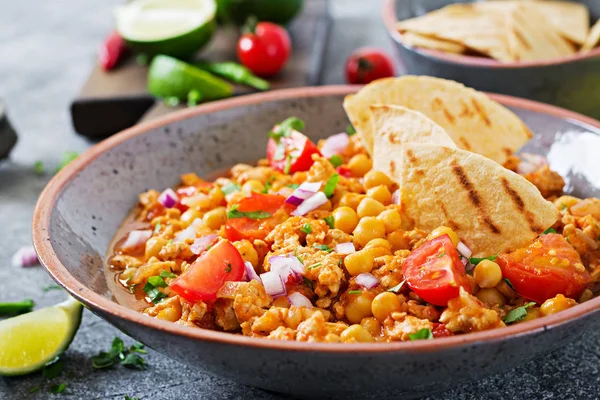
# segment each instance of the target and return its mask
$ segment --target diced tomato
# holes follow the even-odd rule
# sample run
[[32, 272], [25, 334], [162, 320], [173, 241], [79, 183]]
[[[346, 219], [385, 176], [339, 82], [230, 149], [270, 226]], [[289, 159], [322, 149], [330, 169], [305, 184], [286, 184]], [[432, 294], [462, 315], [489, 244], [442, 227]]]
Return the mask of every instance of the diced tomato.
[[226, 281], [240, 281], [243, 277], [245, 268], [243, 259], [238, 250], [228, 240], [222, 240], [194, 261], [185, 272], [172, 282], [170, 286], [172, 290], [183, 298], [191, 302], [206, 301], [210, 301], [215, 299], [217, 293]]
[[278, 224], [287, 218], [288, 212], [284, 209], [285, 197], [279, 195], [252, 193], [249, 197], [243, 198], [237, 205], [237, 210], [241, 212], [255, 212], [260, 211], [269, 213], [272, 217], [259, 219], [253, 219], [248, 217], [234, 218], [229, 218], [225, 227], [225, 233], [227, 238], [231, 241], [237, 241], [245, 239], [252, 241], [256, 239], [264, 239], [269, 232]]
[[562, 235], [549, 233], [541, 236], [528, 247], [519, 249], [509, 254], [503, 254], [498, 257], [497, 261], [501, 268], [504, 277], [510, 280], [517, 293], [523, 297], [540, 303], [559, 294], [576, 299], [591, 281], [590, 273], [583, 267], [579, 254], [567, 241]]
[[267, 157], [271, 166], [278, 171], [291, 174], [300, 171], [305, 171], [309, 170], [313, 163], [312, 154], [320, 154], [316, 145], [304, 135], [297, 131], [293, 130], [290, 136], [280, 138], [278, 143], [274, 138], [269, 138], [267, 149]]
[[434, 328], [432, 331], [433, 337], [436, 338], [452, 336], [455, 334], [447, 329], [445, 324], [434, 324]]
[[471, 293], [471, 287], [463, 264], [457, 251], [448, 235], [443, 235], [424, 243], [406, 258], [403, 265], [403, 273], [410, 288], [424, 300], [435, 305], [444, 306], [452, 299], [459, 295], [459, 288], [463, 287], [467, 292]]
[[352, 176], [352, 172], [351, 171], [348, 167], [342, 166], [341, 166], [336, 169], [339, 175], [348, 178]]

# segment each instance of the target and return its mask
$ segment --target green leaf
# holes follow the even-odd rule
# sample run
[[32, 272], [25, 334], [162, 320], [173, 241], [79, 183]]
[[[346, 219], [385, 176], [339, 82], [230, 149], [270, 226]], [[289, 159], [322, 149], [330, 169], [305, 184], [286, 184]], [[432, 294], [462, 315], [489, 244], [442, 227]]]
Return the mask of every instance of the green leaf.
[[310, 234], [312, 232], [312, 228], [310, 224], [309, 223], [305, 223], [301, 228], [300, 230], [304, 233], [306, 234]]
[[556, 234], [557, 232], [556, 230], [552, 228], [550, 228], [546, 229], [543, 233], [543, 234], [547, 234], [552, 233]]
[[497, 254], [493, 256], [484, 257], [482, 258], [478, 258], [472, 257], [474, 258], [469, 258], [470, 263], [474, 265], [476, 265], [482, 261], [484, 260], [495, 261], [498, 256]]
[[100, 352], [96, 355], [91, 357], [92, 365], [93, 369], [103, 369], [112, 367], [115, 363], [116, 362], [115, 357], [114, 358], [111, 354], [101, 351], [103, 352]]
[[154, 286], [155, 287], [166, 287], [168, 286], [162, 277], [158, 276], [152, 276], [148, 278], [148, 282]]
[[347, 292], [348, 294], [353, 295], [358, 295], [362, 294], [362, 290], [351, 290]]
[[67, 386], [67, 384], [66, 383], [62, 383], [60, 384], [56, 384], [51, 386], [50, 388], [50, 392], [54, 394], [60, 394], [64, 392]]
[[159, 290], [152, 284], [148, 281], [143, 288], [143, 289], [154, 304], [156, 304], [163, 300], [163, 299], [167, 297], [167, 295], [163, 293]]
[[333, 248], [330, 247], [326, 245], [314, 245], [313, 247], [318, 249], [329, 253], [333, 251]]
[[395, 286], [386, 290], [389, 292], [391, 292], [398, 293], [401, 289], [405, 283], [406, 281], [404, 280]]
[[137, 397], [131, 397], [126, 395], [124, 399], [125, 400], [141, 400]]
[[62, 372], [64, 368], [64, 361], [60, 358], [51, 364], [48, 364], [43, 368], [42, 373], [44, 377], [48, 379], [52, 379], [58, 377]]
[[38, 175], [44, 175], [45, 171], [44, 164], [42, 161], [38, 160], [36, 161], [35, 161], [33, 166], [34, 172]]
[[118, 337], [115, 337], [112, 342], [111, 347], [110, 353], [111, 355], [116, 357], [117, 356], [125, 351], [125, 346], [123, 340]]
[[303, 121], [296, 117], [290, 117], [278, 124], [277, 131], [273, 130], [269, 133], [269, 137], [273, 139], [278, 143], [282, 137], [289, 137], [293, 130], [300, 131], [304, 130], [305, 125]]
[[120, 364], [127, 368], [142, 370], [144, 370], [146, 367], [145, 361], [142, 357], [137, 354], [129, 353], [121, 360]]
[[261, 211], [260, 210], [249, 212], [242, 212], [238, 210], [238, 205], [233, 205], [228, 212], [227, 215], [228, 218], [231, 219], [247, 217], [251, 219], [264, 219], [268, 218], [272, 216], [270, 213]]
[[343, 160], [342, 157], [336, 154], [336, 155], [331, 156], [329, 160], [334, 167], [336, 168], [342, 165], [343, 164]]
[[321, 262], [317, 262], [317, 263], [311, 265], [307, 267], [307, 270], [310, 270], [317, 267], [321, 266], [322, 264]]
[[527, 314], [527, 308], [534, 306], [537, 303], [533, 302], [531, 302], [516, 308], [512, 310], [505, 316], [504, 321], [507, 324], [509, 324], [517, 322], [523, 319], [524, 319]]
[[348, 124], [346, 128], [346, 131], [349, 136], [356, 134], [356, 131], [353, 125], [352, 124]]
[[334, 229], [335, 228], [334, 223], [334, 217], [332, 216], [328, 216], [323, 218], [325, 222], [326, 222], [330, 229]]
[[221, 190], [225, 195], [228, 195], [234, 192], [237, 192], [241, 190], [241, 187], [235, 182], [231, 182], [222, 187]]
[[129, 351], [131, 353], [135, 353], [135, 352], [143, 354], [147, 354], [147, 350], [146, 352], [145, 347], [143, 344], [137, 342], [130, 346]]
[[276, 176], [272, 176], [268, 178], [265, 184], [264, 189], [260, 192], [267, 195], [272, 186], [272, 183], [276, 180]]
[[62, 169], [71, 162], [76, 159], [79, 155], [79, 153], [72, 151], [66, 151], [68, 152], [64, 152], [59, 163], [59, 164], [56, 169], [56, 173]]
[[433, 335], [431, 329], [427, 328], [423, 328], [418, 331], [414, 333], [408, 335], [408, 337], [412, 340], [424, 340], [433, 339]]
[[165, 278], [177, 278], [177, 275], [171, 272], [165, 270], [160, 272], [159, 276], [164, 279]]
[[509, 279], [508, 278], [504, 278], [504, 280], [511, 289], [515, 290], [514, 286], [513, 285]]
[[339, 174], [333, 174], [327, 181], [323, 190], [324, 194], [328, 197], [326, 198], [331, 198], [333, 195], [340, 178]]

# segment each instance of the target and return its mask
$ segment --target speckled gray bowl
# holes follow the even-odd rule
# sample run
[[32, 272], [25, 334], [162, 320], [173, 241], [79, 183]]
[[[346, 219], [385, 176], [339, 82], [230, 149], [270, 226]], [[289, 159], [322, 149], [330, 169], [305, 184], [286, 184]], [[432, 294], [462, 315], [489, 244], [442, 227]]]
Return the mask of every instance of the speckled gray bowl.
[[[164, 188], [177, 183], [179, 174], [194, 171], [201, 175], [244, 161], [251, 162], [264, 155], [267, 133], [273, 124], [291, 115], [306, 120], [306, 131], [314, 140], [344, 130], [347, 121], [342, 105], [343, 96], [357, 89], [349, 86], [283, 90], [218, 102], [178, 112], [161, 119], [137, 126], [101, 142], [65, 168], [51, 181], [40, 197], [35, 211], [33, 230], [34, 242], [41, 261], [55, 280], [94, 312], [137, 340], [174, 359], [241, 383], [300, 397], [374, 398], [413, 397], [436, 391], [506, 369], [546, 353], [591, 329], [598, 327], [600, 297], [556, 315], [497, 330], [425, 341], [349, 345], [274, 341], [182, 326], [148, 317], [115, 303], [106, 285], [101, 263], [113, 234], [136, 201], [138, 193], [149, 188]], [[600, 123], [573, 113], [536, 103], [502, 96], [493, 97], [517, 112], [538, 136], [527, 145], [527, 150], [549, 155], [551, 166], [568, 178], [571, 190], [582, 195], [599, 195], [600, 181], [596, 152], [600, 145]]]
[[[395, 27], [397, 21], [417, 16], [453, 3], [472, 2], [476, 0], [385, 0], [383, 14], [384, 23], [393, 41], [403, 72], [418, 75], [426, 75], [455, 80], [476, 89], [526, 98], [563, 107], [600, 119], [600, 47], [586, 54], [536, 62], [501, 63], [481, 57], [454, 55], [442, 52], [416, 48], [404, 45]], [[587, 5], [594, 22], [600, 17], [600, 0], [579, 0]]]

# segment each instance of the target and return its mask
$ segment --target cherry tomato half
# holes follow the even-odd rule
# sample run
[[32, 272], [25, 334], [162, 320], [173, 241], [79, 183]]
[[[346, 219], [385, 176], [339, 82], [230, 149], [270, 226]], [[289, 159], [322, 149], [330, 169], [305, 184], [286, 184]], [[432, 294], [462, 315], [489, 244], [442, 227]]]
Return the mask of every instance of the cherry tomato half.
[[284, 209], [285, 196], [276, 195], [253, 193], [250, 196], [243, 199], [237, 204], [237, 210], [241, 212], [255, 212], [260, 211], [269, 213], [272, 217], [257, 219], [247, 217], [235, 218], [229, 218], [225, 227], [225, 235], [231, 241], [237, 241], [245, 239], [252, 241], [256, 239], [264, 239], [271, 230], [278, 224], [282, 222], [287, 218], [288, 214]]
[[[497, 261], [502, 270], [503, 276], [509, 280], [519, 295], [526, 298], [540, 303], [559, 294], [576, 299], [591, 281], [590, 275], [583, 267], [579, 254], [566, 240], [562, 235], [549, 233], [541, 236], [528, 247], [519, 249], [511, 253], [499, 255]], [[581, 265], [580, 270], [575, 267], [577, 263]]]
[[194, 261], [186, 271], [171, 283], [170, 287], [176, 293], [190, 302], [209, 301], [216, 299], [216, 294], [226, 281], [240, 281], [243, 277], [245, 269], [244, 265], [244, 261], [238, 250], [228, 240], [222, 240], [215, 245]]
[[278, 143], [274, 138], [269, 138], [266, 151], [269, 162], [272, 168], [284, 173], [291, 174], [300, 171], [305, 171], [309, 170], [313, 163], [312, 154], [320, 154], [316, 145], [302, 133], [292, 130], [291, 136], [280, 138]]
[[376, 49], [370, 48], [361, 48], [354, 51], [347, 60], [345, 70], [347, 82], [353, 84], [366, 84], [378, 79], [395, 76], [395, 70], [394, 65], [390, 58], [384, 53]]
[[471, 293], [471, 287], [463, 264], [457, 251], [448, 235], [443, 235], [424, 243], [410, 254], [405, 260], [403, 266], [403, 273], [410, 288], [424, 300], [435, 305], [444, 306], [452, 299], [458, 297], [460, 287], [464, 288], [467, 292]]
[[237, 52], [239, 61], [257, 75], [264, 77], [269, 77], [277, 74], [288, 60], [291, 50], [291, 43], [290, 38], [286, 30], [282, 27], [276, 24], [268, 22], [259, 22], [254, 29], [250, 28], [250, 32], [243, 34], [240, 38], [237, 45]]

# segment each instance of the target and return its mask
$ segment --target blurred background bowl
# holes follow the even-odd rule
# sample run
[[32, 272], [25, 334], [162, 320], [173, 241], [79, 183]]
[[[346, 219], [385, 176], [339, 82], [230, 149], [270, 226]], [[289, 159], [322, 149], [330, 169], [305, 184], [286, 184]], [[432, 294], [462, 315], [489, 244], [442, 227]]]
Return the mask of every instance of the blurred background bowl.
[[[384, 4], [383, 17], [388, 32], [392, 38], [402, 73], [433, 76], [458, 81], [475, 89], [527, 98], [560, 106], [600, 119], [600, 47], [586, 54], [578, 54], [557, 59], [529, 62], [500, 63], [492, 59], [482, 57], [455, 55], [443, 52], [412, 47], [403, 44], [395, 26], [398, 21], [418, 16], [453, 3], [465, 3], [474, 1], [431, 0], [386, 0]], [[600, 0], [583, 0], [577, 2], [586, 4], [590, 11], [591, 18], [594, 23], [600, 16]]]

